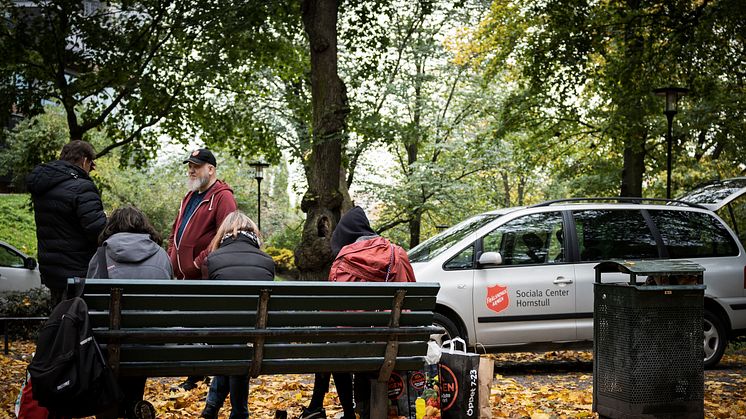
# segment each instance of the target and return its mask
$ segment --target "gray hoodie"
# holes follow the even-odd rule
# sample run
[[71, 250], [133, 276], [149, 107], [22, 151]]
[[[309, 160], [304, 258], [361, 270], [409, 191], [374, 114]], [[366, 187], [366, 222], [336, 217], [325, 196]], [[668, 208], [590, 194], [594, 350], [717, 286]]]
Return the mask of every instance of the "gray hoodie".
[[119, 279], [171, 279], [173, 275], [172, 267], [168, 255], [163, 249], [150, 239], [149, 235], [123, 232], [115, 234], [105, 241], [102, 247], [99, 247], [89, 264], [87, 278], [101, 278], [105, 267], [100, 266], [99, 259], [99, 254], [104, 248], [106, 253], [106, 264], [108, 268], [108, 278]]

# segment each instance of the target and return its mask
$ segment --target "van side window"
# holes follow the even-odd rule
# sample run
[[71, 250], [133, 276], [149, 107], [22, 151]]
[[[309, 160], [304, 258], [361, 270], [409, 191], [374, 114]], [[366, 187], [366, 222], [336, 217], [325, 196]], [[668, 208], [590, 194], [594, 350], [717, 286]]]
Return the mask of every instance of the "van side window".
[[667, 248], [670, 258], [689, 258], [727, 256], [734, 256], [738, 254], [738, 248], [731, 235], [717, 219], [708, 214], [688, 211], [659, 210], [649, 210], [650, 214], [659, 230], [664, 244]]
[[642, 215], [639, 210], [586, 210], [572, 212], [575, 219], [579, 251], [581, 261], [589, 262], [615, 258], [622, 259], [647, 259], [659, 257], [655, 240]]
[[444, 269], [449, 270], [455, 270], [472, 269], [474, 264], [474, 243], [460, 252], [449, 260], [444, 264]]
[[528, 215], [508, 222], [483, 237], [483, 252], [498, 252], [502, 255], [503, 265], [526, 265], [543, 264], [560, 262], [564, 260], [564, 244], [561, 240], [563, 225], [561, 212], [548, 212]]
[[739, 239], [744, 246], [746, 246], [746, 194], [735, 199], [725, 206], [717, 211], [718, 215], [729, 224], [732, 229], [737, 233]]

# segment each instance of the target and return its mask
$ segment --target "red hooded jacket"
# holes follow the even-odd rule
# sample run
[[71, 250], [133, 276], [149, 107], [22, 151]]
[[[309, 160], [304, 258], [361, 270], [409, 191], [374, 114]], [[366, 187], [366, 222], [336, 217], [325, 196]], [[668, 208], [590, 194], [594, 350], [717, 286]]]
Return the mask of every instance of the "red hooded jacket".
[[189, 191], [182, 201], [178, 214], [174, 222], [169, 240], [169, 247], [168, 252], [173, 268], [174, 274], [177, 279], [202, 279], [202, 270], [194, 265], [201, 266], [204, 259], [207, 255], [207, 249], [219, 226], [226, 216], [237, 209], [237, 205], [231, 189], [224, 181], [217, 180], [209, 190], [188, 221], [182, 233], [180, 241], [176, 242], [175, 238], [182, 219], [185, 206], [194, 192]]
[[343, 247], [332, 264], [329, 276], [329, 281], [348, 282], [415, 282], [415, 277], [406, 252], [399, 246], [393, 244], [388, 240], [382, 237], [377, 237], [370, 239], [358, 241]]

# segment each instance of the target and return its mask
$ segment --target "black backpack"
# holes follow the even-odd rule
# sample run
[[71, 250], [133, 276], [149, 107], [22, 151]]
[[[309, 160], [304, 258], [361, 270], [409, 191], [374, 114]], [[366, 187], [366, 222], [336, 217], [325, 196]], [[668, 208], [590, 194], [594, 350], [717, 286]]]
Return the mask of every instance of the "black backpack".
[[81, 298], [76, 297], [63, 301], [57, 305], [39, 333], [35, 354], [28, 368], [33, 384], [33, 397], [42, 406], [59, 415], [78, 417], [94, 415], [118, 403], [122, 398], [122, 393], [112, 372], [108, 367], [99, 347], [92, 334], [87, 305]]

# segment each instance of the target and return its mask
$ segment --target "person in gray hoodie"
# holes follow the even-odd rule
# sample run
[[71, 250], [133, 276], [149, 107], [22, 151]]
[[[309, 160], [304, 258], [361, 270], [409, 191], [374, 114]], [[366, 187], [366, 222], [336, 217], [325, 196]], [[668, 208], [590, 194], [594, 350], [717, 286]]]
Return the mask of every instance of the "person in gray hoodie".
[[[144, 213], [132, 206], [125, 206], [115, 210], [110, 216], [106, 226], [99, 237], [100, 246], [90, 261], [87, 274], [87, 278], [144, 279], [171, 279], [174, 275], [167, 252], [160, 246], [162, 242], [161, 236], [150, 223]], [[106, 264], [102, 264], [101, 253], [104, 252]]]
[[[124, 206], [113, 211], [99, 237], [99, 247], [89, 263], [87, 278], [137, 279], [173, 279], [172, 266], [167, 253], [161, 246], [162, 240], [160, 235], [141, 211], [133, 206]], [[120, 406], [118, 415], [113, 412], [108, 412], [100, 417], [136, 417], [134, 411], [150, 406], [139, 402], [143, 399], [146, 377], [120, 377], [119, 382], [124, 394], [124, 399]]]

